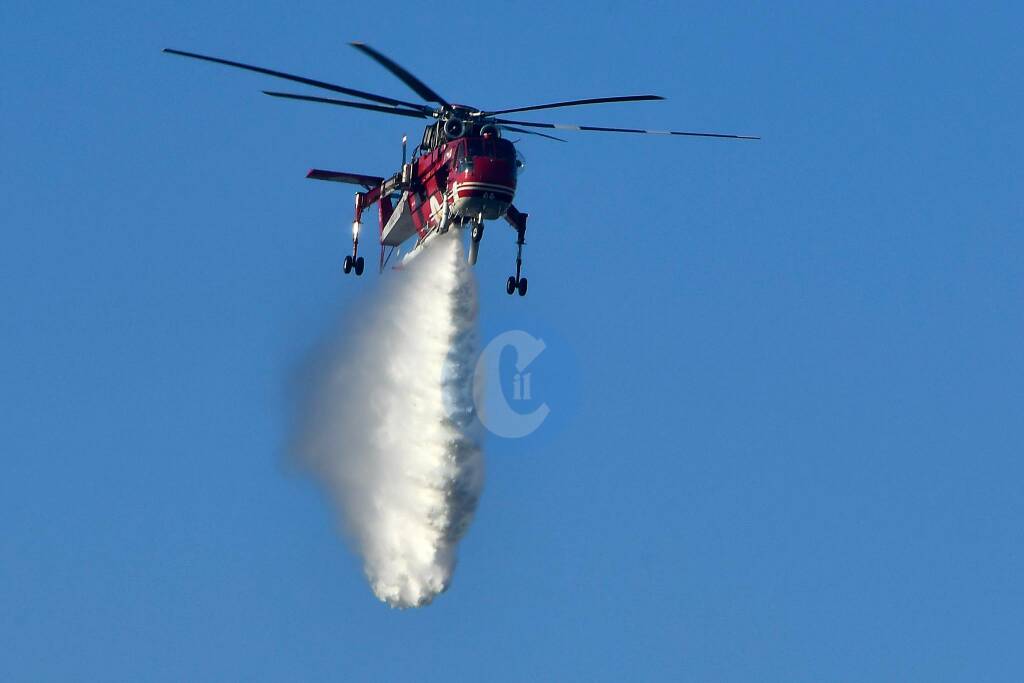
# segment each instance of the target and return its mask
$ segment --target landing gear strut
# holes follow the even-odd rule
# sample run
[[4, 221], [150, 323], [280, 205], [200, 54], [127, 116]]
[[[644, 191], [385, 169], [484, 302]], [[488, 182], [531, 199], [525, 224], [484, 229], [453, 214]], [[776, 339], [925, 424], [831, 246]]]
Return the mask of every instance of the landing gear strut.
[[525, 296], [528, 288], [528, 278], [521, 277], [522, 261], [522, 248], [525, 243], [524, 238], [525, 229], [518, 232], [517, 247], [516, 274], [508, 278], [506, 285], [506, 290], [509, 295], [513, 295], [517, 291], [520, 296]]
[[361, 225], [360, 220], [363, 207], [363, 195], [357, 192], [355, 201], [356, 203], [355, 209], [356, 211], [355, 220], [352, 227], [353, 251], [351, 255], [346, 255], [343, 261], [343, 272], [347, 274], [354, 270], [356, 276], [361, 276], [364, 271], [365, 262], [363, 257], [358, 255], [359, 236]]
[[476, 264], [479, 250], [479, 244], [482, 238], [484, 228], [483, 223], [479, 221], [475, 221], [472, 226], [471, 233], [470, 249], [468, 257], [468, 262], [471, 266]]
[[521, 297], [526, 295], [528, 287], [528, 279], [521, 276], [522, 266], [522, 253], [525, 240], [527, 214], [521, 212], [510, 206], [505, 218], [517, 230], [517, 246], [516, 269], [515, 275], [509, 277], [506, 283], [506, 293], [512, 295], [517, 292]]

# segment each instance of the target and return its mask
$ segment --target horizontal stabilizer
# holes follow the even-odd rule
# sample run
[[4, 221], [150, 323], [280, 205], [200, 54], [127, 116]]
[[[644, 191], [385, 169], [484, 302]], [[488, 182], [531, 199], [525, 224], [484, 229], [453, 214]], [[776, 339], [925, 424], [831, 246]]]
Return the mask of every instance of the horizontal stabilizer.
[[311, 169], [307, 174], [306, 178], [359, 185], [369, 188], [372, 188], [380, 185], [385, 180], [382, 177], [317, 169]]

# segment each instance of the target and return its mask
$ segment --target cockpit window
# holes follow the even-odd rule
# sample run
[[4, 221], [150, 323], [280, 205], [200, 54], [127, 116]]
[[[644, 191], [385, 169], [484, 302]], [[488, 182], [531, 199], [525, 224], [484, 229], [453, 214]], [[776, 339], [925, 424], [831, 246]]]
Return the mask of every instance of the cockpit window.
[[498, 138], [486, 138], [472, 137], [465, 140], [466, 147], [460, 147], [460, 156], [463, 155], [469, 158], [485, 156], [490, 158], [511, 161], [515, 159], [515, 150], [513, 146], [509, 141]]
[[494, 140], [495, 151], [494, 156], [499, 159], [506, 160], [511, 160], [515, 158], [515, 149], [511, 142], [503, 139]]
[[474, 151], [473, 146], [474, 140], [471, 138], [460, 142], [457, 153], [457, 170], [460, 172], [471, 172], [473, 169], [473, 157], [480, 155]]

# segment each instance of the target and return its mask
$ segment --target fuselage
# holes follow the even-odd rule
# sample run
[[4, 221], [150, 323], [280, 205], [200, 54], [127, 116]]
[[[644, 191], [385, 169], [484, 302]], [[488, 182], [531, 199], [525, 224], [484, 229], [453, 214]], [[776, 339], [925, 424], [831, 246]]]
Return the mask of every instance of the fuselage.
[[514, 198], [518, 175], [522, 162], [513, 144], [501, 137], [497, 127], [490, 123], [455, 118], [426, 127], [423, 140], [407, 170], [412, 189], [399, 197], [381, 198], [381, 224], [385, 225], [395, 209], [394, 202], [405, 201], [404, 211], [421, 239], [438, 229], [444, 230], [454, 223], [460, 226], [468, 222], [500, 219], [505, 215]]
[[502, 217], [514, 198], [518, 172], [516, 152], [512, 143], [499, 137], [486, 135], [481, 137], [466, 137], [448, 145], [454, 144], [454, 172], [450, 178], [448, 189], [453, 215], [488, 220], [494, 220]]

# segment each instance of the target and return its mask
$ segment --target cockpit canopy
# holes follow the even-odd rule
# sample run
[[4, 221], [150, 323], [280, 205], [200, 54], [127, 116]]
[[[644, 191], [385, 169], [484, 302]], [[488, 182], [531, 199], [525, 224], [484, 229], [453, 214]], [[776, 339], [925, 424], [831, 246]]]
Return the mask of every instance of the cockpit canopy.
[[462, 140], [458, 143], [456, 154], [456, 171], [464, 173], [474, 171], [474, 161], [483, 157], [491, 161], [507, 162], [512, 168], [516, 177], [524, 173], [526, 162], [525, 157], [517, 150], [511, 142], [500, 138], [482, 137], [469, 137]]
[[515, 158], [515, 149], [510, 141], [496, 137], [470, 137], [465, 139], [465, 152], [467, 156], [474, 157], [486, 156], [493, 159], [506, 160], [511, 160]]
[[513, 166], [517, 172], [520, 167], [519, 156], [512, 143], [503, 139], [491, 136], [486, 137], [466, 137], [458, 142], [456, 154], [456, 167], [459, 172], [469, 172], [473, 170], [475, 160], [483, 158], [493, 161], [507, 162]]

